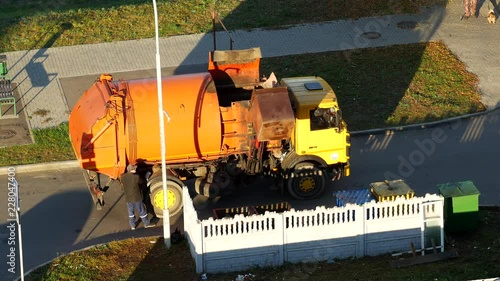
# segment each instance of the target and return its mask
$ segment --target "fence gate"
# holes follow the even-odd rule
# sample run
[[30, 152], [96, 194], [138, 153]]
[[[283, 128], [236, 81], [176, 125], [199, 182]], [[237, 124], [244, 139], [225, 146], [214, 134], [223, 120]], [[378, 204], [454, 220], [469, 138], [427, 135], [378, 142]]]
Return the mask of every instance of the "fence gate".
[[437, 252], [437, 248], [442, 252], [444, 252], [444, 237], [443, 200], [438, 200], [436, 201], [432, 201], [422, 202], [420, 205], [420, 214], [422, 214], [421, 237], [421, 252], [424, 256], [426, 251], [430, 251]]

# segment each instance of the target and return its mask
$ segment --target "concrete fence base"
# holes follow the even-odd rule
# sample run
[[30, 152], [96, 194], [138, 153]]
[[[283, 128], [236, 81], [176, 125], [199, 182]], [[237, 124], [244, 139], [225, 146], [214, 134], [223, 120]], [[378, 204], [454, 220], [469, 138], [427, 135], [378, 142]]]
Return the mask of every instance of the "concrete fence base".
[[353, 257], [372, 256], [389, 253], [409, 251], [411, 242], [418, 249], [430, 247], [432, 238], [436, 246], [444, 246], [441, 238], [443, 225], [443, 197], [436, 195], [429, 195], [407, 199], [399, 198], [394, 201], [384, 202], [372, 202], [361, 205], [350, 205], [330, 208], [318, 207], [314, 210], [297, 211], [293, 209], [282, 213], [267, 212], [263, 214], [247, 216], [239, 215], [230, 218], [199, 220], [188, 191], [184, 187], [184, 225], [192, 256], [196, 264], [196, 272], [216, 273], [246, 270], [255, 267], [271, 267], [280, 266], [287, 262], [294, 263], [318, 262]]

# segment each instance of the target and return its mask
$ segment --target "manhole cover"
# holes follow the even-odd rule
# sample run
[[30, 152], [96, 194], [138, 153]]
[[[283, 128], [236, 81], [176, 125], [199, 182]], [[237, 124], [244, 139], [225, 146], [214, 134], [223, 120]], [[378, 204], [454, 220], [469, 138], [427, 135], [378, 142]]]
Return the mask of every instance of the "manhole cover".
[[361, 37], [368, 39], [377, 39], [381, 37], [381, 34], [377, 32], [366, 32], [362, 34], [361, 33]]
[[415, 21], [402, 21], [398, 22], [397, 27], [403, 29], [415, 29], [418, 25], [419, 24]]
[[4, 130], [0, 130], [0, 139], [9, 139], [13, 137], [17, 134], [14, 130], [12, 130], [6, 129], [8, 130], [2, 129]]

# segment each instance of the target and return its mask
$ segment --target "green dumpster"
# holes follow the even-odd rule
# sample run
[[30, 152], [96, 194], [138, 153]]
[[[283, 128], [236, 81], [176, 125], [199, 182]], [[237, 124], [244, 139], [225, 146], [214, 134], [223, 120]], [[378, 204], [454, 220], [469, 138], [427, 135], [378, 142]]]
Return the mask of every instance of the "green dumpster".
[[478, 227], [479, 217], [479, 197], [480, 193], [474, 185], [472, 181], [462, 181], [464, 182], [450, 183], [438, 185], [439, 193], [445, 198], [444, 203], [444, 208], [445, 230], [449, 232], [456, 232], [472, 230], [476, 229]]

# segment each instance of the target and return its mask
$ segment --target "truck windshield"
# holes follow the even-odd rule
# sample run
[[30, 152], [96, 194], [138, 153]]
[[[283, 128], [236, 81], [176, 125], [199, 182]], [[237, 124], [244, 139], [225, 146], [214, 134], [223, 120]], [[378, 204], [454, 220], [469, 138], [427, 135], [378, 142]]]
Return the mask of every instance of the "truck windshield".
[[326, 129], [337, 127], [340, 122], [340, 112], [332, 107], [330, 108], [317, 108], [310, 111], [310, 131]]

